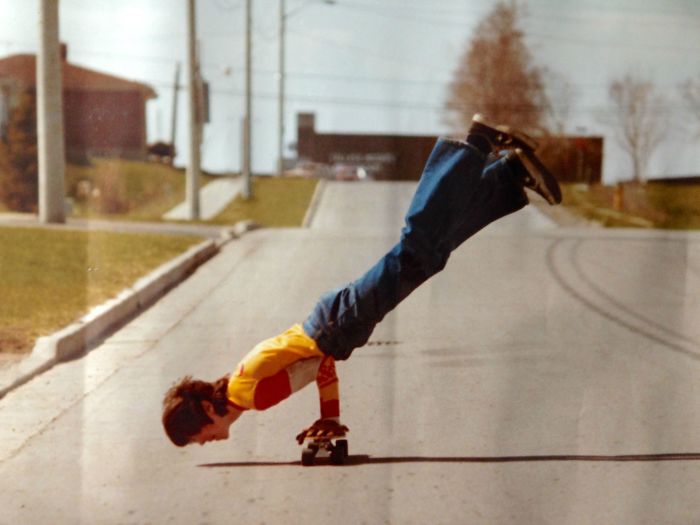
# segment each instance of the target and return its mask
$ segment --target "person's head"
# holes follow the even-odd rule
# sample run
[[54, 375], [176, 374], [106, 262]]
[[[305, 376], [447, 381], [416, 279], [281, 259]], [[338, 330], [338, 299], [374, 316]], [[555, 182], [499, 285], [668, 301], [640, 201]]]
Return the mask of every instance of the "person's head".
[[203, 443], [214, 440], [227, 439], [230, 425], [237, 419], [241, 412], [229, 404], [226, 394], [228, 383], [228, 377], [223, 377], [213, 383], [194, 379], [190, 375], [181, 379], [168, 390], [163, 401], [163, 411], [162, 420], [165, 432], [174, 445], [182, 447], [190, 443]]

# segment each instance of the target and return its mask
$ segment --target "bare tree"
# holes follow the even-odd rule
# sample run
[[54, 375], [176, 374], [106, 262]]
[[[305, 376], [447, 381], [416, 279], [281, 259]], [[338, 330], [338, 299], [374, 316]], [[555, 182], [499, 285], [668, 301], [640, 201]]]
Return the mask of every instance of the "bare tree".
[[[700, 125], [700, 79], [696, 80], [688, 80], [681, 85], [681, 94], [689, 110], [699, 125]], [[698, 134], [700, 137], [700, 127], [698, 130]]]
[[621, 79], [611, 81], [609, 93], [613, 103], [614, 112], [612, 117], [619, 130], [619, 137], [621, 145], [628, 154], [632, 163], [633, 180], [637, 182], [643, 182], [649, 160], [653, 152], [660, 145], [666, 130], [666, 115], [663, 109], [664, 99], [655, 93], [654, 86], [651, 82], [629, 74]]
[[532, 64], [532, 57], [524, 42], [524, 34], [520, 27], [521, 12], [515, 1], [500, 0], [487, 16], [479, 23], [455, 72], [449, 90], [446, 106], [448, 123], [456, 132], [467, 130], [473, 113], [481, 113], [491, 120], [508, 124], [529, 131], [539, 131], [544, 128], [545, 112], [548, 104], [541, 77], [543, 72]]
[[556, 135], [564, 135], [567, 123], [571, 120], [571, 112], [576, 94], [576, 90], [565, 76], [545, 68], [543, 72], [546, 87], [547, 99], [547, 103], [545, 108], [546, 128]]

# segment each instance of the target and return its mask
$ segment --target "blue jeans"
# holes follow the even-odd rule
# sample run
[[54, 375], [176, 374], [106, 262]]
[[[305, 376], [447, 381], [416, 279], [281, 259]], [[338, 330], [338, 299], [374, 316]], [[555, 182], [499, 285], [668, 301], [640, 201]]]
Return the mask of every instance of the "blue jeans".
[[306, 334], [315, 340], [322, 352], [339, 360], [347, 359], [355, 348], [363, 346], [369, 338], [375, 326], [406, 297], [421, 284], [444, 268], [451, 253], [463, 242], [488, 224], [525, 206], [529, 202], [520, 184], [513, 176], [505, 158], [501, 157], [487, 164], [487, 157], [469, 144], [439, 139], [427, 162], [407, 213], [400, 241], [366, 273], [354, 282], [323, 295], [303, 325]]

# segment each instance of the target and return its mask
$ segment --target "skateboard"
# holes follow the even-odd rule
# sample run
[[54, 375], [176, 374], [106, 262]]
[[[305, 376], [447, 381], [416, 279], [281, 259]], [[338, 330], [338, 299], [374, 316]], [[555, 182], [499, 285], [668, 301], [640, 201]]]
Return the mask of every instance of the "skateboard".
[[305, 437], [302, 444], [301, 464], [304, 466], [313, 466], [317, 457], [329, 457], [332, 464], [336, 465], [340, 465], [344, 464], [348, 456], [348, 442], [344, 434], [336, 436], [317, 436]]

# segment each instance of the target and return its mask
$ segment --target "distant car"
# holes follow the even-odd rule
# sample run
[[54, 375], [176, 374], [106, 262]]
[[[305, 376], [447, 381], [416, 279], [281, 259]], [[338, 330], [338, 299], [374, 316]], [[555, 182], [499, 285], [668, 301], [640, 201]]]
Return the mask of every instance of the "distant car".
[[329, 166], [325, 164], [306, 161], [299, 161], [293, 168], [284, 170], [284, 174], [287, 176], [308, 177], [313, 178], [332, 178], [331, 170]]
[[337, 164], [332, 167], [333, 177], [336, 180], [351, 181], [367, 180], [372, 178], [371, 174], [365, 167], [361, 166], [341, 164]]
[[151, 160], [169, 164], [171, 165], [176, 155], [175, 145], [161, 141], [158, 141], [148, 146], [148, 155]]

